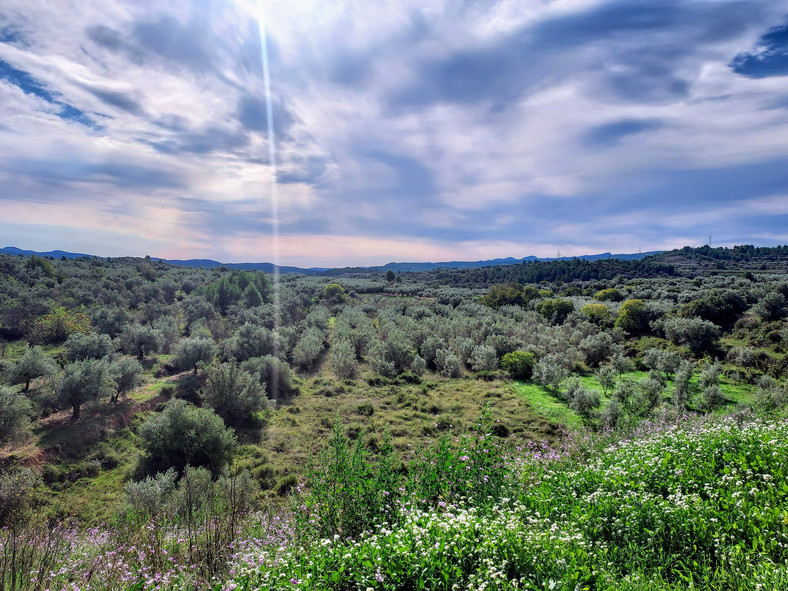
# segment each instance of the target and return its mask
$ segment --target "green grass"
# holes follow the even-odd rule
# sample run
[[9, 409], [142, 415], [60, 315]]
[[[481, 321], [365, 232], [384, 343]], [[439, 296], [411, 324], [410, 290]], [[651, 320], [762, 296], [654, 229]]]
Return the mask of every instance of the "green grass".
[[583, 419], [550, 391], [539, 385], [530, 382], [518, 381], [513, 383], [512, 386], [516, 393], [524, 399], [532, 407], [535, 412], [549, 420], [563, 426], [575, 428], [583, 427]]

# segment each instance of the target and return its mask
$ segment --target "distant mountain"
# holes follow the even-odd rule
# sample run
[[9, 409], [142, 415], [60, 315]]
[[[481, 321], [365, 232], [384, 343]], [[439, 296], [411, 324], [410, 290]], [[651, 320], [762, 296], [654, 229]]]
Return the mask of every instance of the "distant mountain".
[[[603, 259], [638, 260], [650, 255], [658, 254], [663, 251], [650, 251], [650, 252], [631, 254], [617, 254], [605, 253], [572, 257], [549, 257], [543, 258], [532, 256], [520, 258], [509, 257], [478, 261], [422, 262], [393, 262], [382, 266], [358, 267], [354, 270], [370, 272], [385, 272], [389, 270], [399, 273], [425, 271], [443, 268], [459, 269], [520, 264], [526, 262], [581, 259], [591, 261]], [[160, 261], [177, 266], [193, 268], [213, 268], [222, 266], [231, 269], [274, 273], [275, 264], [265, 262], [257, 263], [223, 263], [209, 259], [172, 260], [159, 258], [155, 258], [151, 260]], [[30, 256], [34, 255], [68, 259], [95, 256], [86, 254], [72, 253], [59, 250], [44, 252], [39, 252], [11, 247], [0, 248], [2, 254]], [[304, 274], [311, 275], [331, 272], [335, 274], [344, 270], [318, 267], [304, 268], [288, 266], [278, 266], [279, 272], [283, 274]]]
[[59, 259], [64, 257], [67, 259], [79, 258], [86, 257], [93, 258], [93, 255], [74, 253], [58, 250], [44, 252], [40, 252], [29, 250], [24, 250], [14, 247], [5, 247], [0, 250], [1, 254], [30, 256], [35, 255], [39, 256], [52, 257]]
[[575, 257], [536, 257], [532, 255], [518, 259], [511, 257], [469, 262], [459, 261], [444, 262], [403, 263], [393, 262], [382, 266], [368, 267], [367, 270], [385, 272], [389, 270], [396, 272], [425, 271], [443, 268], [450, 268], [457, 269], [519, 264], [526, 262], [568, 260], [578, 259], [592, 261], [604, 259], [638, 260], [650, 255], [658, 254], [662, 251], [650, 251], [650, 252], [630, 254], [617, 254], [605, 253], [590, 255], [583, 255]]
[[[276, 266], [272, 263], [223, 263], [208, 259], [169, 260], [156, 258], [153, 260], [159, 260], [177, 266], [193, 268], [213, 268], [223, 266], [229, 269], [252, 271], [262, 271], [268, 273], [273, 273]], [[283, 274], [315, 274], [331, 270], [328, 268], [303, 268], [288, 266], [278, 266], [279, 272]]]

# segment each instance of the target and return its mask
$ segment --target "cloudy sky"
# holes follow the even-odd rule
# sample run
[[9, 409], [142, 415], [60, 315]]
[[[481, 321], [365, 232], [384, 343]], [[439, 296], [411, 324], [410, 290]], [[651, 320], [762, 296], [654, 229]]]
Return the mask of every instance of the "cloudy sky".
[[[207, 257], [226, 262], [273, 260], [273, 227], [278, 226], [280, 263], [307, 266], [382, 264], [390, 261], [451, 260], [647, 251], [691, 245], [776, 244], [788, 243], [788, 0], [619, 0], [411, 1], [201, 0], [142, 1], [82, 0], [77, 4], [39, 0], [3, 0], [0, 6], [0, 245], [42, 250], [61, 249], [107, 256], [147, 254], [169, 258]], [[269, 138], [259, 20], [267, 33], [273, 131]]]

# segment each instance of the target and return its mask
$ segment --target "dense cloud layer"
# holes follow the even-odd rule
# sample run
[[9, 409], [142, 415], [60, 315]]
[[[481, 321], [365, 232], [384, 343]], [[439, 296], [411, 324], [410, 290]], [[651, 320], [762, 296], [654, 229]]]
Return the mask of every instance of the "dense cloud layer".
[[[278, 226], [282, 264], [316, 265], [383, 263], [391, 260], [464, 259], [658, 249], [704, 243], [788, 243], [788, 85], [788, 0], [656, 0], [645, 2], [586, 0], [474, 2], [264, 2], [220, 0], [161, 3], [88, 0], [76, 10], [36, 1], [6, 0], [0, 10], [0, 232], [8, 245], [40, 249], [62, 248], [106, 255], [131, 254], [255, 261], [272, 259], [272, 234]], [[266, 101], [259, 19], [263, 14], [270, 62], [271, 122]]]

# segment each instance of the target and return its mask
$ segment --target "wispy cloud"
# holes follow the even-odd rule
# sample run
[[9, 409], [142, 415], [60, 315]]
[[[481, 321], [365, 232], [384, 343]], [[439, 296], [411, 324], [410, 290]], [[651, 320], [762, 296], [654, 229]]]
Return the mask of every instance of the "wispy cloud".
[[[711, 234], [722, 243], [787, 241], [783, 197], [788, 189], [788, 86], [788, 0], [672, 0], [634, 3], [622, 0], [560, 0], [548, 3], [506, 1], [497, 3], [312, 1], [264, 3], [270, 55], [274, 138], [268, 138], [257, 8], [252, 0], [180, 1], [169, 3], [85, 0], [79, 10], [34, 0], [5, 0], [0, 12], [0, 232], [10, 244], [31, 248], [69, 248], [113, 256], [121, 253], [263, 261], [271, 251], [271, 185], [278, 182], [282, 263], [303, 265], [374, 264], [392, 260], [463, 259], [663, 248], [701, 242]], [[268, 141], [277, 141], [278, 170], [268, 160]]]

